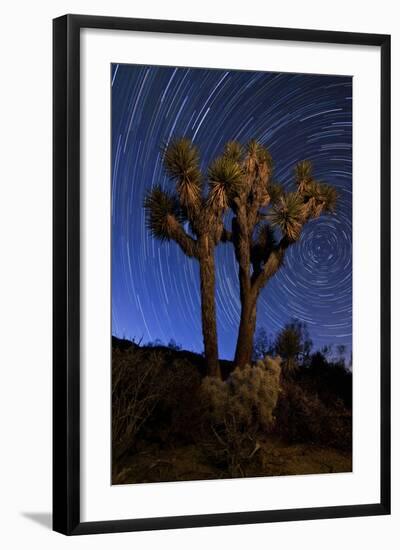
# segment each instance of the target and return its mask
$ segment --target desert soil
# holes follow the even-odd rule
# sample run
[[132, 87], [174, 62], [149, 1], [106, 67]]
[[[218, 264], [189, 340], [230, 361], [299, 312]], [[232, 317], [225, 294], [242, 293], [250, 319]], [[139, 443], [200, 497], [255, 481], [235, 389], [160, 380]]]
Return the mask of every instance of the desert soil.
[[[201, 450], [194, 445], [188, 445], [180, 447], [160, 449], [150, 445], [133, 455], [125, 458], [113, 476], [113, 484], [146, 483], [168, 481], [176, 481], [216, 479], [231, 477], [216, 466], [207, 461]], [[262, 472], [260, 469], [260, 460], [256, 461], [253, 467], [250, 460], [244, 473], [245, 477], [297, 475], [348, 472], [352, 472], [352, 454], [335, 449], [307, 444], [288, 444], [278, 439], [269, 439], [262, 443], [257, 453], [261, 453]]]

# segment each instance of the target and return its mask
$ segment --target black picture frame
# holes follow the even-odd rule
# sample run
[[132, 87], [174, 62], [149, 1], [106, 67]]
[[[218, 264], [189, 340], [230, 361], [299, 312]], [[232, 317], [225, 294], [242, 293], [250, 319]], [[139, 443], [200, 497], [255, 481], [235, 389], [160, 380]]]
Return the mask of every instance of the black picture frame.
[[[251, 26], [77, 15], [65, 15], [53, 21], [53, 210], [53, 310], [53, 530], [69, 535], [259, 523], [380, 515], [390, 514], [390, 35]], [[381, 402], [380, 501], [371, 504], [198, 515], [90, 522], [81, 522], [80, 517], [80, 86], [80, 30], [84, 28], [111, 29], [138, 32], [151, 32], [281, 40], [368, 46], [379, 46], [381, 51], [381, 161], [380, 183], [381, 203], [381, 379], [380, 396]]]

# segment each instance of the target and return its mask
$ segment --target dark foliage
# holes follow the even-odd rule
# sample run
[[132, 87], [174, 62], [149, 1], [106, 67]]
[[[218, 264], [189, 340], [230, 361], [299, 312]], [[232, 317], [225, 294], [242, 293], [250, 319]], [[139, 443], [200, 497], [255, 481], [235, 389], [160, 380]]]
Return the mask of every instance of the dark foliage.
[[261, 327], [262, 328], [257, 329], [253, 345], [253, 355], [252, 357], [253, 361], [258, 361], [256, 360], [262, 359], [268, 355], [272, 355], [274, 351], [273, 346], [273, 342], [269, 337], [265, 328]]
[[311, 355], [308, 364], [303, 367], [299, 373], [299, 380], [302, 385], [310, 391], [318, 394], [322, 400], [329, 405], [337, 399], [341, 399], [348, 409], [352, 408], [352, 372], [346, 368], [343, 360], [337, 360], [329, 361], [322, 352], [318, 351]]
[[292, 443], [307, 442], [317, 445], [322, 445], [334, 447], [351, 452], [352, 438], [352, 416], [350, 411], [339, 398], [329, 404], [321, 400], [317, 394], [306, 390], [299, 384], [291, 380], [284, 382], [281, 395], [275, 412], [276, 418], [276, 432]]

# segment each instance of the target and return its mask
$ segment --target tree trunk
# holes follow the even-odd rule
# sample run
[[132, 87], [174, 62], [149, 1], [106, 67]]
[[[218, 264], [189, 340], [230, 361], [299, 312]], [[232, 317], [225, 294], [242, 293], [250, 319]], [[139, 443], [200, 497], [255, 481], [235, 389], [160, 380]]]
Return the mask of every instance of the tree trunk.
[[246, 364], [250, 364], [252, 359], [254, 334], [256, 326], [256, 309], [257, 299], [253, 296], [251, 291], [243, 293], [241, 300], [241, 313], [235, 356], [235, 365], [242, 369]]
[[218, 349], [215, 300], [215, 273], [214, 248], [208, 244], [208, 239], [207, 237], [201, 247], [199, 260], [200, 266], [200, 281], [201, 303], [202, 327], [205, 355], [207, 366], [209, 376], [220, 377], [220, 371], [218, 357]]

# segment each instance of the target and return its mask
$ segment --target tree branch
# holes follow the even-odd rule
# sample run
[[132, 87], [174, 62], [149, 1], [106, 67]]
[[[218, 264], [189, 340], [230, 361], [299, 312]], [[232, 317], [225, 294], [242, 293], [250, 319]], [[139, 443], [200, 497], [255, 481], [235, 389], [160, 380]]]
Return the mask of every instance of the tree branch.
[[166, 219], [167, 223], [168, 233], [169, 238], [175, 241], [180, 247], [185, 254], [190, 257], [198, 257], [198, 245], [197, 241], [187, 234], [182, 225], [176, 218], [173, 214], [168, 214]]
[[252, 288], [256, 294], [264, 287], [266, 283], [270, 278], [274, 276], [281, 266], [283, 262], [286, 250], [292, 243], [285, 237], [283, 237], [277, 246], [270, 254], [268, 259], [265, 263], [262, 269], [258, 274], [254, 273], [255, 277], [252, 277]]
[[225, 243], [226, 242], [231, 242], [232, 240], [232, 231], [230, 231], [224, 227], [223, 226], [221, 237], [221, 241]]

